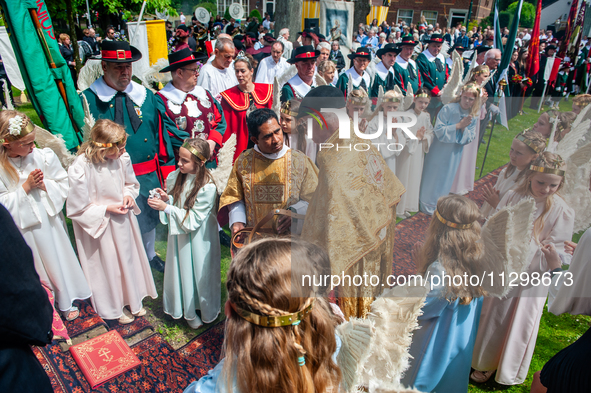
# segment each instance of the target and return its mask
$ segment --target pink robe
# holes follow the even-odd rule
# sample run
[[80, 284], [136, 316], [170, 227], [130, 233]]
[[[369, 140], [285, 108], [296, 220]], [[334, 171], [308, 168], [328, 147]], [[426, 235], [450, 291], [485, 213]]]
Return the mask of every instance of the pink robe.
[[[535, 346], [540, 322], [549, 287], [541, 285], [526, 287], [516, 287], [503, 299], [486, 297], [483, 302], [479, 327], [473, 354], [472, 367], [477, 370], [484, 371], [497, 370], [495, 380], [502, 385], [515, 385], [523, 383], [527, 376]], [[553, 243], [559, 252], [564, 252], [564, 241], [572, 238], [574, 222], [574, 211], [555, 193], [552, 206], [544, 218], [544, 225], [538, 237], [540, 244]], [[531, 263], [526, 271], [530, 278], [534, 272], [541, 274], [548, 271], [547, 263], [541, 249], [541, 245], [532, 239], [530, 246]], [[496, 209], [515, 204], [524, 197], [510, 190], [503, 198]], [[535, 220], [544, 210], [545, 199], [536, 200]]]
[[70, 193], [67, 203], [67, 214], [72, 220], [80, 262], [92, 290], [92, 304], [99, 316], [104, 319], [117, 319], [123, 316], [123, 308], [129, 305], [132, 313], [138, 313], [142, 307], [142, 299], [147, 296], [158, 297], [136, 217], [141, 212], [137, 205], [127, 213], [123, 215], [107, 213], [107, 206], [113, 204], [122, 204], [124, 196], [138, 197], [140, 186], [135, 176], [129, 155], [126, 153], [116, 160], [107, 159], [105, 163], [95, 165], [89, 162], [84, 155], [78, 156], [68, 171], [70, 183]]

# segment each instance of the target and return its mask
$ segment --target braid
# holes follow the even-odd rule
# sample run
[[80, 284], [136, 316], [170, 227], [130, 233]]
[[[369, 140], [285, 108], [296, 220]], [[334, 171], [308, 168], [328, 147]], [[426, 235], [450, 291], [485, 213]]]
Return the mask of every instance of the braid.
[[258, 311], [265, 315], [272, 316], [280, 316], [289, 314], [289, 313], [272, 307], [258, 300], [253, 298], [247, 293], [237, 284], [235, 284], [234, 290], [236, 290], [241, 300], [254, 310]]

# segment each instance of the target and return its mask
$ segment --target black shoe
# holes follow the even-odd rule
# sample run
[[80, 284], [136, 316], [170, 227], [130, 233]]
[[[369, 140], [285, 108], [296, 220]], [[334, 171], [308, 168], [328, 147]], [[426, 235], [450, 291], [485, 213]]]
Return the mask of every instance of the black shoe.
[[151, 268], [159, 272], [164, 272], [164, 268], [165, 262], [157, 255], [149, 262], [151, 267]]
[[222, 230], [219, 231], [220, 244], [229, 248], [231, 248], [231, 240], [229, 236]]

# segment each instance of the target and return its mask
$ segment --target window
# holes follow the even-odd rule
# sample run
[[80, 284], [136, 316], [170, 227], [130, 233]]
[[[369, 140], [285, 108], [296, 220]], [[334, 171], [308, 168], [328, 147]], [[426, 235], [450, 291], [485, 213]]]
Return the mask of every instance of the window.
[[397, 22], [400, 21], [404, 21], [407, 26], [414, 21], [413, 20], [413, 15], [414, 11], [412, 10], [405, 10], [399, 9], [398, 11], [397, 18]]
[[438, 13], [435, 11], [422, 11], [420, 16], [424, 16], [426, 20], [427, 24], [431, 24], [434, 28], [436, 26]]
[[449, 23], [448, 27], [456, 27], [457, 23], [461, 23], [463, 26], [467, 26], [466, 22], [467, 18], [468, 10], [452, 9], [450, 11], [450, 18], [448, 19], [448, 23]]

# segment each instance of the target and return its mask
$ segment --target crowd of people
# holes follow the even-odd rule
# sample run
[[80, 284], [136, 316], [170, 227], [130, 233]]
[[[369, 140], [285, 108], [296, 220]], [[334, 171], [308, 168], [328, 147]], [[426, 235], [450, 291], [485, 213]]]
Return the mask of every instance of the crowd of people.
[[[377, 23], [359, 27], [355, 48], [346, 56], [340, 51], [341, 39], [331, 41], [314, 29], [303, 29], [292, 42], [288, 29], [280, 29], [277, 38], [269, 15], [262, 22], [213, 19], [207, 27], [182, 17], [175, 31], [167, 27], [171, 51], [162, 72], [171, 80], [156, 92], [132, 80], [132, 66], [143, 54], [124, 40], [107, 37], [99, 43], [92, 28], [83, 33], [91, 55], [101, 61], [102, 75], [80, 95], [94, 123], [88, 137], [66, 169], [52, 149], [35, 147], [37, 128], [25, 114], [8, 110], [0, 112], [0, 203], [7, 209], [31, 251], [32, 262], [41, 282], [55, 294], [55, 307], [68, 322], [80, 316], [74, 300], [89, 298], [99, 317], [127, 324], [146, 314], [142, 299], [162, 295], [164, 312], [196, 329], [217, 319], [222, 310], [227, 317], [223, 360], [203, 378], [188, 385], [187, 392], [241, 391], [336, 391], [343, 378], [335, 357], [342, 345], [334, 330], [344, 321], [366, 317], [383, 287], [340, 284], [336, 304], [327, 302], [328, 288], [291, 286], [305, 274], [370, 275], [385, 283], [392, 270], [396, 217], [406, 218], [419, 211], [433, 217], [424, 239], [412, 252], [418, 273], [426, 277], [475, 272], [485, 249], [480, 239], [482, 221], [498, 211], [533, 199], [535, 204], [527, 272], [531, 275], [555, 274], [571, 261], [578, 268], [589, 259], [571, 240], [580, 206], [569, 206], [559, 192], [565, 185], [568, 156], [562, 157], [555, 151], [577, 152], [589, 147], [570, 138], [591, 100], [586, 91], [585, 69], [590, 41], [584, 40], [578, 59], [570, 59], [560, 70], [568, 77], [552, 86], [552, 106], [572, 94], [572, 111], [546, 110], [531, 128], [518, 132], [506, 154], [511, 158], [494, 185], [485, 190], [486, 203], [480, 207], [463, 195], [473, 190], [478, 150], [489, 123], [499, 114], [499, 84], [494, 78], [503, 53], [493, 47], [493, 29], [436, 26]], [[502, 385], [521, 385], [527, 377], [549, 286], [517, 287], [505, 298], [490, 297], [483, 285], [457, 285], [432, 283], [409, 350], [412, 358], [401, 383], [422, 391], [467, 392], [469, 379], [480, 384], [493, 377]], [[529, 30], [524, 29], [516, 41], [507, 83], [512, 96], [532, 96], [531, 106], [536, 108], [545, 87], [542, 71], [528, 83], [525, 68], [528, 56], [550, 57], [560, 44], [547, 30], [540, 53], [528, 54]], [[550, 388], [568, 380], [571, 392], [585, 391], [589, 384], [584, 362], [568, 363], [569, 353], [545, 366], [532, 389]], [[228, 301], [222, 308], [220, 259], [226, 224], [231, 232], [232, 261], [227, 276]], [[155, 253], [156, 225], [168, 225], [166, 261]], [[73, 63], [69, 36], [61, 34], [61, 52], [69, 64]], [[157, 293], [151, 268], [164, 272], [163, 293]], [[73, 223], [76, 253], [70, 240], [62, 211]], [[450, 81], [455, 67], [465, 68], [459, 81]], [[347, 113], [348, 138], [338, 113]], [[206, 53], [204, 41], [215, 39], [212, 53]], [[447, 60], [456, 51], [462, 63]], [[563, 143], [576, 144], [570, 151]], [[512, 107], [509, 118], [519, 113]]]

